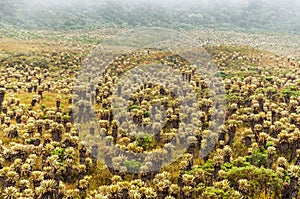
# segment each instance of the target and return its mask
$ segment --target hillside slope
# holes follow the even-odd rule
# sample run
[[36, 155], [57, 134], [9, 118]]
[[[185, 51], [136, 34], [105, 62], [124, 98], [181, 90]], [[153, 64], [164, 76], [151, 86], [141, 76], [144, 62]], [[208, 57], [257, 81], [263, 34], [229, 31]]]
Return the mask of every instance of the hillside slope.
[[258, 0], [244, 1], [248, 3], [234, 3], [234, 0], [219, 1], [205, 1], [198, 3], [191, 1], [192, 3], [180, 1], [177, 3], [170, 1], [163, 3], [140, 1], [120, 1], [88, 1], [84, 3], [78, 0], [69, 0], [62, 3], [55, 0], [39, 1], [33, 0], [29, 1], [17, 0], [4, 0], [0, 2], [0, 25], [2, 28], [9, 27], [27, 28], [34, 29], [82, 29], [87, 28], [92, 29], [110, 26], [127, 27], [155, 26], [173, 28], [203, 28], [207, 27], [221, 29], [226, 29], [248, 31], [273, 31], [298, 33], [300, 29], [300, 20], [299, 3], [293, 0], [283, 3], [279, 1], [274, 3], [264, 0]]

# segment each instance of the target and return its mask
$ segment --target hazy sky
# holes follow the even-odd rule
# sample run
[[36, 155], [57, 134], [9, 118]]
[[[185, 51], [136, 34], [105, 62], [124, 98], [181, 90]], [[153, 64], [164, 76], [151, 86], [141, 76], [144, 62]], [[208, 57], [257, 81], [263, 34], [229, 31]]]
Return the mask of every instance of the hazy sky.
[[28, 0], [26, 1], [28, 4], [43, 5], [43, 6], [50, 5], [55, 6], [62, 5], [66, 6], [76, 5], [80, 5], [101, 4], [110, 2], [114, 2], [122, 4], [130, 4], [134, 5], [141, 4], [150, 4], [164, 6], [178, 6], [189, 7], [202, 6], [200, 7], [207, 6], [225, 4], [231, 6], [240, 6], [244, 7], [250, 4], [259, 2], [259, 4], [271, 4], [279, 6], [280, 5], [290, 5], [292, 6], [296, 4], [299, 5], [300, 0]]

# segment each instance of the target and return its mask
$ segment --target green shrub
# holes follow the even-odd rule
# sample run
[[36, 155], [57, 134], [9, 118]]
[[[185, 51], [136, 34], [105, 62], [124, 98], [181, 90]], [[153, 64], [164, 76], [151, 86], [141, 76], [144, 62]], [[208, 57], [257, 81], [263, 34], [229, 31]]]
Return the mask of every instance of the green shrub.
[[236, 189], [238, 188], [238, 179], [246, 179], [248, 180], [251, 187], [249, 192], [253, 196], [258, 195], [264, 191], [270, 194], [275, 196], [275, 198], [278, 198], [280, 193], [280, 189], [282, 186], [283, 182], [275, 171], [270, 169], [255, 167], [257, 166], [249, 165], [251, 166], [241, 167], [234, 167], [226, 172], [224, 176], [225, 179], [229, 180], [230, 184]]
[[216, 73], [217, 78], [218, 77], [222, 77], [223, 79], [227, 77], [228, 75], [228, 74], [222, 71], [220, 71]]
[[61, 162], [63, 162], [65, 154], [65, 148], [58, 148], [54, 149], [51, 153], [51, 155], [58, 155]]
[[153, 143], [153, 140], [149, 135], [145, 134], [139, 134], [136, 139], [138, 143], [138, 145], [144, 148], [145, 149], [151, 148], [150, 147], [151, 143]]
[[286, 87], [280, 92], [281, 96], [289, 98], [292, 96], [298, 97], [300, 96], [300, 92], [299, 87], [295, 85], [290, 85], [292, 86], [288, 86]]
[[127, 169], [129, 171], [137, 171], [141, 164], [141, 163], [137, 161], [134, 159], [130, 160], [126, 160], [124, 161], [124, 165]]
[[253, 165], [258, 166], [256, 167], [266, 166], [267, 160], [267, 156], [268, 158], [267, 152], [266, 150], [262, 152], [258, 149], [259, 150], [254, 150], [252, 154], [252, 155], [246, 157], [247, 161], [248, 161]]
[[204, 191], [199, 198], [204, 199], [239, 199], [241, 198], [241, 194], [235, 190], [229, 187], [225, 189], [223, 188], [218, 188], [210, 186], [211, 187], [206, 187]]

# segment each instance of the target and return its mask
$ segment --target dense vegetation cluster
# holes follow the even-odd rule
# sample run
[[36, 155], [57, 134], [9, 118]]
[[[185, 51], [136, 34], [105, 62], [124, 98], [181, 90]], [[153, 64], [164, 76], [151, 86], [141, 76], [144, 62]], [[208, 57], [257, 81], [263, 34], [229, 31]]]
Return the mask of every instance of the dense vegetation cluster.
[[[299, 199], [300, 151], [300, 46], [299, 40], [300, 23], [299, 4], [296, 0], [280, 1], [259, 0], [237, 1], [233, 0], [197, 1], [190, 0], [185, 4], [155, 0], [141, 2], [137, 0], [117, 1], [71, 0], [62, 1], [56, 0], [0, 0], [0, 198], [7, 199], [188, 199], [196, 198], [207, 199]], [[208, 53], [209, 63], [203, 64], [200, 74], [196, 72], [197, 66], [180, 55], [163, 49], [147, 48], [127, 52], [107, 60], [100, 55], [89, 53], [97, 51], [97, 44], [107, 45], [106, 39], [115, 38], [129, 28], [144, 30], [147, 35], [140, 35], [144, 44], [150, 38], [171, 36], [159, 32], [159, 28], [153, 28], [149, 33], [145, 27], [157, 27], [179, 30]], [[176, 71], [183, 83], [181, 87], [176, 84], [168, 70], [157, 73], [168, 81], [168, 87], [161, 83], [142, 82], [153, 77], [153, 71], [144, 69], [143, 65], [156, 65]], [[187, 97], [195, 96], [193, 103], [182, 106], [182, 98], [177, 96], [173, 88], [186, 92], [190, 87], [195, 92]], [[205, 81], [205, 70], [212, 67], [217, 67], [212, 76], [220, 81]], [[220, 124], [216, 120], [215, 113], [225, 117]], [[97, 74], [98, 65], [105, 66], [103, 73]], [[213, 86], [225, 91], [216, 95]], [[135, 45], [125, 37], [123, 43]], [[176, 39], [182, 40], [174, 31]], [[221, 98], [226, 103], [218, 103]], [[217, 123], [217, 128], [209, 128]], [[122, 114], [129, 117], [117, 117]], [[207, 149], [210, 153], [201, 153]]]
[[[225, 115], [225, 123], [215, 137], [217, 141], [211, 153], [204, 157], [199, 157], [197, 151], [206, 144], [207, 138], [211, 133], [208, 129], [212, 110], [211, 100], [205, 91], [207, 87], [204, 81], [190, 73], [189, 64], [176, 55], [156, 50], [126, 54], [115, 59], [110, 69], [100, 82], [94, 82], [95, 92], [87, 94], [91, 97], [89, 102], [78, 101], [73, 94], [74, 80], [86, 55], [86, 45], [78, 44], [75, 49], [62, 48], [55, 51], [44, 49], [29, 53], [12, 53], [1, 58], [0, 104], [1, 110], [0, 120], [1, 124], [0, 169], [1, 198], [129, 198], [269, 198], [297, 199], [299, 187], [300, 140], [300, 101], [299, 60], [292, 57], [285, 57], [246, 47], [230, 46], [205, 46], [218, 68], [218, 76], [222, 78], [226, 92], [227, 105]], [[138, 134], [129, 137], [120, 129], [111, 114], [110, 98], [117, 76], [139, 63], [149, 61], [181, 68], [184, 78], [194, 86], [198, 93], [201, 121], [198, 129], [189, 137], [182, 137], [176, 130], [182, 122], [177, 114], [178, 105], [171, 91], [158, 85], [147, 85], [132, 95], [128, 109], [134, 122], [142, 126], [148, 122], [152, 103], [162, 103], [168, 114], [168, 121], [160, 133], [153, 136]], [[85, 129], [74, 124], [74, 110], [72, 104], [80, 105], [85, 111], [94, 106], [102, 135], [106, 141], [106, 146], [115, 145], [124, 151], [141, 153], [153, 151], [167, 158], [174, 144], [168, 140], [190, 139], [191, 144], [186, 153], [170, 165], [158, 171], [143, 172], [162, 161], [155, 156], [144, 165], [137, 159], [128, 158], [123, 154], [111, 160], [109, 148], [101, 148], [96, 145], [91, 148], [79, 136], [82, 130], [92, 137], [100, 133], [93, 128]], [[104, 161], [97, 161], [97, 155], [108, 154]], [[126, 173], [132, 170], [140, 170], [135, 174]]]

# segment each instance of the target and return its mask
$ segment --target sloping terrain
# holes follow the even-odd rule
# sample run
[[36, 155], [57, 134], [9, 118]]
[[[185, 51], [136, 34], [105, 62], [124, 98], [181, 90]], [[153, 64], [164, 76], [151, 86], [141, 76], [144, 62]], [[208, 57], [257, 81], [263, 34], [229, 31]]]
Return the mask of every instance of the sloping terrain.
[[[9, 45], [1, 42], [5, 57], [0, 60], [1, 72], [1, 137], [0, 163], [1, 193], [4, 198], [64, 198], [154, 198], [248, 198], [292, 198], [298, 194], [299, 157], [299, 106], [300, 89], [299, 78], [299, 60], [275, 55], [271, 53], [247, 47], [222, 45], [205, 47], [218, 67], [218, 75], [224, 79], [227, 100], [226, 117], [223, 130], [219, 132], [217, 144], [209, 155], [203, 158], [197, 157], [197, 151], [205, 145], [205, 139], [210, 133], [205, 129], [209, 121], [209, 99], [199, 97], [199, 103], [202, 108], [204, 126], [194, 134], [195, 148], [191, 148], [174, 163], [164, 168], [159, 172], [144, 173], [138, 160], [122, 158], [97, 162], [95, 158], [98, 153], [109, 152], [109, 148], [89, 149], [79, 137], [78, 128], [72, 122], [72, 92], [74, 78], [89, 50], [89, 45], [74, 41], [71, 46], [54, 40], [45, 42], [41, 40], [27, 41], [4, 39]], [[102, 85], [94, 84], [98, 91], [95, 102], [99, 118], [99, 124], [104, 126], [106, 139], [124, 150], [138, 152], [154, 150], [158, 153], [168, 154], [168, 147], [173, 146], [166, 143], [168, 134], [180, 138], [176, 133], [176, 126], [166, 126], [160, 137], [128, 136], [120, 131], [114, 131], [114, 122], [106, 115], [109, 111], [108, 101], [101, 100], [112, 83], [109, 72]], [[124, 55], [124, 59], [116, 58], [119, 67], [125, 69], [137, 62], [156, 60], [167, 60], [167, 64], [185, 63], [173, 58], [170, 54], [153, 50], [150, 54], [143, 52], [136, 55]], [[137, 102], [129, 107], [134, 117], [139, 118], [141, 113], [142, 119], [135, 122], [147, 122], [147, 108], [152, 100], [160, 100], [164, 96], [155, 94], [158, 88], [153, 86], [152, 95], [147, 95], [144, 91], [144, 99], [142, 103], [133, 96], [131, 100]], [[126, 174], [126, 170], [141, 169], [140, 175]], [[86, 129], [87, 133], [94, 136], [92, 129]], [[133, 59], [124, 67], [125, 61], [129, 58]], [[172, 115], [172, 104], [167, 104]], [[205, 81], [198, 85], [205, 88]], [[113, 162], [113, 168], [106, 166]], [[164, 93], [168, 96], [168, 90]]]
[[62, 2], [54, 0], [43, 1], [3, 0], [0, 5], [0, 26], [5, 27], [25, 28], [34, 29], [93, 29], [116, 26], [124, 28], [151, 27], [181, 28], [186, 29], [213, 28], [221, 30], [235, 30], [249, 32], [275, 32], [298, 33], [300, 29], [299, 21], [300, 17], [298, 10], [300, 6], [298, 1], [292, 0], [283, 2], [281, 1], [256, 0], [237, 2], [233, 0], [219, 1], [204, 1], [200, 3], [195, 1], [185, 2], [180, 0], [176, 3], [169, 1], [162, 3], [158, 1], [127, 1], [123, 2], [113, 1], [85, 1], [85, 3], [75, 0], [69, 0]]

